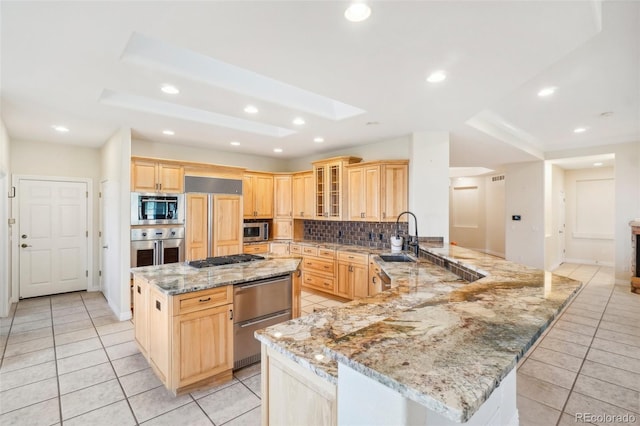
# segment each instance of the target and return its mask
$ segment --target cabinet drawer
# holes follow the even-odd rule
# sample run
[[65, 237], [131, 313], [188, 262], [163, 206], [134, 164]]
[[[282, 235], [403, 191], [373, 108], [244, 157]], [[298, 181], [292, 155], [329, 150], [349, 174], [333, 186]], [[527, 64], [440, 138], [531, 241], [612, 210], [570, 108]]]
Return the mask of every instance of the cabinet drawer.
[[232, 303], [233, 299], [233, 285], [221, 287], [213, 289], [201, 291], [194, 293], [189, 293], [178, 296], [174, 299], [178, 305], [176, 310], [174, 304], [174, 315], [178, 315], [210, 308], [226, 304]]
[[291, 254], [295, 253], [296, 254], [302, 254], [302, 247], [299, 245], [295, 244], [291, 244], [289, 249]]
[[348, 252], [338, 251], [338, 260], [352, 263], [365, 264], [365, 266], [368, 262], [368, 255], [360, 253]]
[[307, 272], [303, 272], [303, 285], [319, 289], [324, 291], [333, 292], [335, 291], [335, 282], [333, 278], [314, 274]]
[[318, 255], [318, 248], [316, 247], [306, 246], [302, 246], [302, 254], [316, 256]]
[[333, 261], [324, 260], [316, 258], [306, 257], [303, 260], [303, 269], [306, 271], [311, 270], [324, 273], [333, 275], [335, 271], [335, 262]]
[[318, 256], [320, 257], [334, 259], [336, 254], [336, 251], [332, 249], [320, 248], [318, 250]]
[[265, 253], [269, 252], [269, 244], [267, 243], [261, 244], [263, 243], [259, 244], [254, 244], [244, 245], [243, 250], [244, 253], [250, 253], [248, 254], [255, 253]]

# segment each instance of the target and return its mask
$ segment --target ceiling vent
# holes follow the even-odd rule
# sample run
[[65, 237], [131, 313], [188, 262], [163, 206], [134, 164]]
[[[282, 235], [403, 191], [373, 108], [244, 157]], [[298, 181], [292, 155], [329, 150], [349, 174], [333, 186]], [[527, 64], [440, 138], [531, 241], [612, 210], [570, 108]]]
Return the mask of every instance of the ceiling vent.
[[492, 178], [492, 182], [502, 181], [506, 178], [505, 177], [504, 175], [501, 175], [497, 176], [493, 176]]

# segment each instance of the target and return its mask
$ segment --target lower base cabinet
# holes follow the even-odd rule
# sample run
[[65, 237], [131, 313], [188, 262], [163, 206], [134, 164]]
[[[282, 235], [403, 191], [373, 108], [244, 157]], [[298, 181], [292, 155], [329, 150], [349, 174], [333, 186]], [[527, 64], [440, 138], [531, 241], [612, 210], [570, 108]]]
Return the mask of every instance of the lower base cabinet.
[[[150, 286], [148, 296], [146, 330], [135, 329], [138, 345], [155, 372], [167, 389], [177, 395], [211, 384], [222, 383], [232, 379], [233, 357], [233, 285], [172, 296], [167, 295]], [[146, 351], [142, 351], [141, 342], [148, 342]], [[134, 301], [145, 299], [141, 297]]]
[[337, 387], [298, 365], [277, 352], [269, 349], [266, 345], [262, 345], [262, 386], [261, 390], [262, 400], [262, 426], [277, 425], [337, 425]]

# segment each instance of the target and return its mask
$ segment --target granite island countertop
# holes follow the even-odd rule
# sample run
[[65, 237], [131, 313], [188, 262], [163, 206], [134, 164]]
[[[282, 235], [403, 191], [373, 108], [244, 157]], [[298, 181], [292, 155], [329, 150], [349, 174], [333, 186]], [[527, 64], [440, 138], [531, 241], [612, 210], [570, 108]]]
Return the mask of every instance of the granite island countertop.
[[283, 275], [293, 272], [298, 268], [301, 258], [290, 256], [285, 257], [279, 256], [265, 256], [265, 260], [257, 260], [249, 262], [202, 268], [191, 267], [187, 262], [161, 265], [140, 267], [130, 269], [134, 276], [139, 276], [155, 286], [162, 292], [168, 295], [175, 295], [246, 282]]
[[[422, 258], [416, 263], [390, 263], [374, 258], [396, 287], [373, 297], [354, 301], [340, 307], [332, 308], [257, 331], [256, 336], [261, 342], [336, 385], [338, 361], [389, 387], [403, 395], [457, 422], [464, 422], [472, 416], [577, 291], [582, 283], [570, 279], [460, 247], [423, 247], [425, 255], [441, 267]], [[469, 283], [450, 271], [446, 267], [474, 277], [479, 279]]]

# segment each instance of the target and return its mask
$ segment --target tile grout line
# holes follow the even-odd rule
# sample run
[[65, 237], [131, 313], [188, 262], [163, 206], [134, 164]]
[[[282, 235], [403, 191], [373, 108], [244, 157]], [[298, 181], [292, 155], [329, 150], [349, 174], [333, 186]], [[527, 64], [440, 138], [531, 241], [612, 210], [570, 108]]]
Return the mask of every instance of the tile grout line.
[[[574, 391], [577, 382], [585, 362], [586, 361], [601, 322], [604, 315], [604, 310], [595, 329], [587, 350], [583, 358], [569, 392], [561, 410], [560, 411], [560, 415], [557, 422], [556, 421], [556, 426], [559, 426], [561, 420], [566, 408], [570, 398]], [[613, 293], [614, 287], [611, 288], [611, 289], [605, 305], [605, 312], [610, 300]], [[600, 266], [595, 273], [591, 277], [588, 282], [585, 286], [585, 289], [590, 284], [592, 279], [601, 268]], [[570, 413], [566, 413], [570, 415]]]
[[58, 399], [59, 419], [60, 425], [63, 425], [62, 402], [62, 398], [60, 386], [60, 377], [59, 373], [56, 343], [55, 337], [56, 337], [54, 324], [53, 319], [53, 304], [50, 296], [49, 298], [50, 311], [51, 319], [51, 325], [53, 346], [54, 356], [54, 363], [56, 375], [56, 383], [57, 387]]

